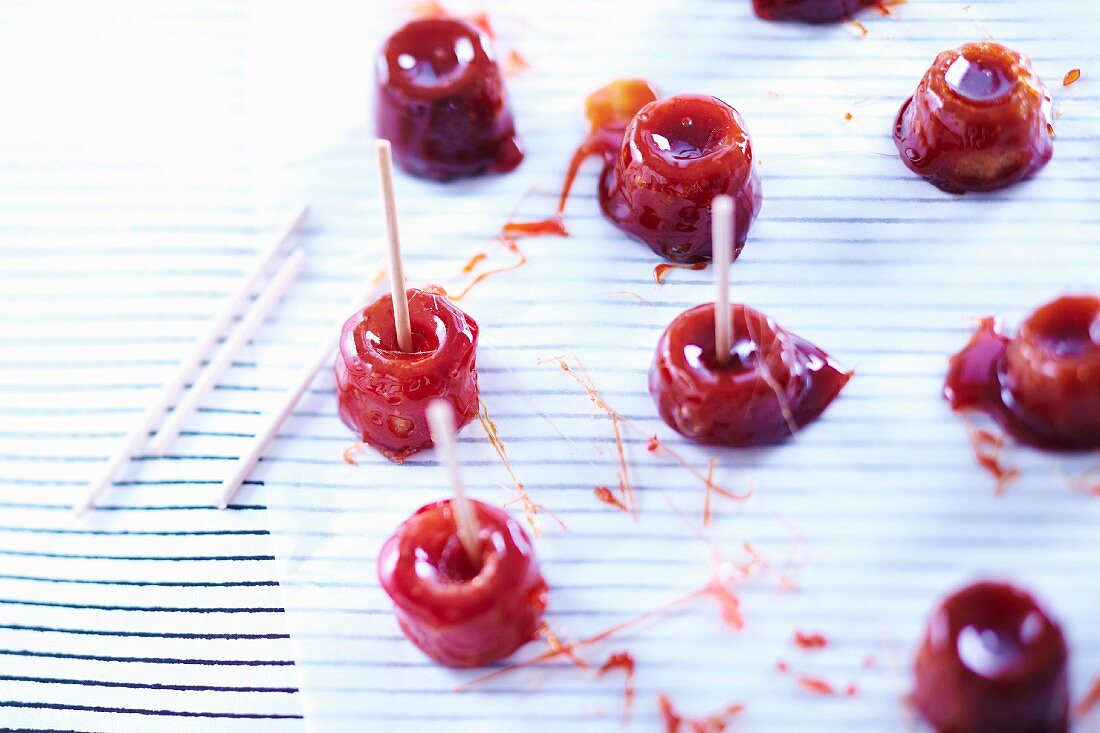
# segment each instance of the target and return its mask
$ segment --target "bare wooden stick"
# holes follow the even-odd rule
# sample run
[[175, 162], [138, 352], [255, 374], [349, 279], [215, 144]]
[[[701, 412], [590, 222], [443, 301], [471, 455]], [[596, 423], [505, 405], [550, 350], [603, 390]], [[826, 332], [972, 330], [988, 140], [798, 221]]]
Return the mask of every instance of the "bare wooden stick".
[[198, 378], [187, 391], [150, 442], [150, 453], [159, 456], [165, 454], [177, 437], [184, 424], [197, 409], [206, 395], [217, 383], [238, 353], [261, 326], [302, 272], [307, 259], [305, 251], [299, 249], [289, 256], [280, 267], [257, 300]]
[[[320, 370], [331, 362], [332, 355], [338, 344], [344, 319], [330, 326], [330, 330], [309, 361], [299, 372], [294, 381], [244, 452], [234, 464], [233, 471], [220, 485], [214, 504], [220, 509], [226, 509], [249, 474], [256, 465], [284, 422], [292, 413], [296, 404], [309, 387]], [[361, 308], [378, 292], [380, 278], [367, 284], [353, 299], [349, 309]]]
[[384, 207], [389, 259], [389, 274], [397, 339], [400, 350], [404, 352], [412, 352], [413, 343], [399, 235], [393, 179], [393, 167], [391, 145], [388, 140], [380, 139], [376, 143], [380, 188]]
[[309, 208], [304, 205], [298, 205], [279, 228], [269, 243], [261, 249], [222, 311], [215, 316], [208, 329], [198, 340], [192, 349], [181, 361], [173, 375], [163, 386], [124, 441], [73, 505], [72, 510], [79, 515], [91, 508], [95, 502], [112, 484], [118, 474], [134, 454], [148, 441], [150, 432], [154, 429], [196, 369], [224, 334], [271, 265], [278, 257], [306, 217]]
[[457, 534], [474, 567], [480, 569], [482, 565], [482, 557], [479, 539], [479, 526], [470, 501], [466, 496], [464, 486], [461, 479], [459, 462], [457, 456], [455, 435], [456, 431], [453, 406], [445, 400], [435, 400], [427, 407], [427, 416], [434, 445], [442, 463], [448, 467], [454, 495], [451, 504], [455, 518]]
[[729, 285], [729, 270], [731, 262], [735, 224], [735, 213], [733, 199], [726, 195], [720, 195], [715, 197], [712, 203], [712, 250], [716, 293], [715, 304], [715, 337], [716, 359], [719, 364], [725, 364], [729, 361], [732, 344], [732, 326], [730, 316]]

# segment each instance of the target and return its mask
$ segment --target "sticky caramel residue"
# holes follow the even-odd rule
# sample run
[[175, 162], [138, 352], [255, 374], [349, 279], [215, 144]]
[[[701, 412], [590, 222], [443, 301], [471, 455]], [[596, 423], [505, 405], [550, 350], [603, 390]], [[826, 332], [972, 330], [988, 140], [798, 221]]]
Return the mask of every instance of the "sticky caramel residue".
[[687, 717], [679, 713], [666, 693], [662, 692], [658, 696], [658, 705], [664, 733], [723, 733], [727, 728], [732, 718], [742, 712], [746, 706], [742, 703], [733, 703], [714, 713], [698, 718]]
[[1082, 718], [1087, 716], [1100, 705], [1100, 676], [1093, 683], [1089, 691], [1081, 701], [1075, 706], [1075, 717]]
[[505, 77], [513, 78], [522, 75], [533, 68], [532, 64], [522, 55], [518, 51], [512, 50], [505, 56], [502, 66]]
[[798, 686], [811, 693], [824, 696], [832, 696], [836, 694], [836, 690], [832, 683], [820, 678], [806, 675], [799, 675], [795, 681]]
[[805, 632], [797, 629], [793, 638], [795, 644], [802, 649], [807, 650], [819, 650], [828, 646], [828, 639], [822, 634], [818, 632]]
[[608, 658], [596, 671], [597, 678], [601, 678], [611, 672], [619, 670], [623, 671], [625, 676], [624, 687], [624, 706], [622, 718], [622, 722], [625, 726], [630, 719], [636, 694], [635, 683], [636, 660], [632, 654], [624, 651], [612, 653]]
[[906, 4], [909, 0], [882, 0], [882, 2], [878, 3], [877, 8], [882, 16], [888, 17], [897, 18], [897, 14], [893, 11], [895, 7], [901, 5]]
[[[461, 271], [464, 276], [474, 274], [473, 278], [458, 292], [449, 296], [451, 300], [457, 302], [469, 295], [472, 290], [489, 278], [499, 274], [519, 269], [527, 263], [527, 257], [513, 237], [503, 231], [492, 240], [485, 250], [474, 255], [466, 262]], [[491, 252], [499, 246], [515, 257], [515, 261], [509, 264], [491, 268], [475, 273], [478, 266], [490, 260]]]
[[1020, 470], [1014, 467], [1007, 467], [1002, 461], [1002, 452], [1007, 438], [1002, 432], [999, 436], [988, 430], [978, 428], [971, 423], [967, 414], [964, 410], [961, 414], [967, 431], [969, 441], [976, 461], [980, 467], [992, 475], [995, 479], [995, 494], [1000, 495], [1004, 494], [1009, 484], [1020, 476]]
[[345, 449], [342, 454], [343, 460], [348, 464], [354, 466], [358, 465], [355, 456], [366, 448], [366, 444], [362, 442], [356, 442]]
[[716, 554], [713, 576], [705, 585], [666, 604], [613, 625], [598, 633], [572, 643], [564, 643], [546, 627], [542, 632], [551, 649], [528, 660], [507, 665], [458, 686], [455, 691], [462, 692], [478, 685], [519, 669], [534, 667], [553, 659], [567, 657], [584, 670], [592, 666], [580, 659], [578, 652], [624, 632], [668, 615], [706, 597], [714, 598], [719, 604], [723, 621], [733, 629], [740, 630], [745, 626], [740, 611], [740, 603], [733, 586], [737, 582], [759, 574], [760, 568], [754, 557], [746, 563], [736, 564], [724, 560]]
[[538, 363], [555, 363], [585, 390], [594, 407], [608, 415], [611, 420], [619, 466], [617, 473], [618, 483], [617, 497], [625, 509], [636, 516], [637, 509], [624, 448], [623, 433], [624, 427], [647, 438], [647, 450], [654, 453], [662, 453], [686, 469], [703, 484], [707, 492], [713, 492], [725, 498], [740, 500], [749, 498], [753, 492], [751, 487], [741, 494], [735, 493], [715, 483], [711, 476], [704, 475], [679, 454], [664, 444], [655, 436], [649, 434], [609, 405], [595, 384], [583, 363], [574, 354], [569, 361], [564, 357], [555, 357]]
[[522, 504], [526, 520], [536, 537], [542, 536], [542, 529], [537, 519], [538, 513], [546, 513], [557, 522], [563, 531], [568, 531], [567, 525], [558, 516], [544, 506], [536, 503], [531, 499], [524, 484], [518, 479], [508, 458], [505, 446], [499, 435], [498, 428], [492, 419], [484, 402], [479, 401], [478, 419], [490, 443], [496, 452], [510, 478], [518, 496], [512, 503], [518, 502]]
[[1066, 73], [1063, 80], [1063, 87], [1068, 87], [1075, 83], [1081, 79], [1082, 73], [1079, 68], [1075, 68]]
[[1084, 472], [1081, 476], [1070, 479], [1070, 484], [1072, 488], [1095, 497], [1100, 497], [1100, 463]]
[[670, 263], [662, 263], [655, 266], [653, 272], [653, 276], [655, 281], [658, 286], [663, 285], [666, 276], [669, 271], [675, 269], [682, 269], [694, 271], [706, 270], [707, 263], [699, 262], [701, 263], [680, 264]]
[[869, 35], [870, 31], [860, 20], [852, 20], [846, 21], [850, 27], [854, 28], [861, 38]]

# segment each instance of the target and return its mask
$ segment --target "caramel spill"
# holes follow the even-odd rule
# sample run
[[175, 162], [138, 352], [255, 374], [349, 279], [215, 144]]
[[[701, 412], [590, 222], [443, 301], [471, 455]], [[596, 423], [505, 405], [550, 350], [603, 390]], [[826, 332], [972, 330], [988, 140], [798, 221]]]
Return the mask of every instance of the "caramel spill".
[[723, 733], [727, 728], [732, 718], [742, 712], [745, 708], [744, 703], [732, 703], [721, 710], [700, 718], [687, 717], [679, 713], [666, 693], [662, 692], [658, 696], [658, 705], [664, 733]]
[[666, 276], [669, 271], [676, 269], [683, 269], [693, 271], [706, 270], [707, 264], [702, 262], [698, 263], [684, 264], [662, 263], [654, 266], [653, 275], [655, 281], [658, 286], [663, 285]]

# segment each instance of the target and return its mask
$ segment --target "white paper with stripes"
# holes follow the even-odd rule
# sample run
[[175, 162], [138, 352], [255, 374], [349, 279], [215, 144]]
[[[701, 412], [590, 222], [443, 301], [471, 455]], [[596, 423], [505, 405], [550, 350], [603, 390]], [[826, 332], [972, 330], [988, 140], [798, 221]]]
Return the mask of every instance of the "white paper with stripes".
[[[1057, 293], [1100, 289], [1098, 138], [1096, 11], [1073, 2], [911, 0], [892, 17], [860, 16], [867, 29], [763, 24], [741, 0], [562, 3], [489, 3], [503, 51], [518, 49], [534, 68], [509, 82], [528, 160], [511, 176], [442, 186], [397, 178], [408, 271], [414, 285], [447, 279], [483, 247], [525, 194], [524, 217], [550, 214], [567, 158], [580, 136], [583, 95], [617, 76], [649, 76], [666, 93], [711, 92], [743, 112], [760, 158], [766, 201], [744, 254], [732, 269], [733, 295], [828, 350], [858, 374], [824, 418], [786, 445], [761, 451], [709, 451], [686, 446], [657, 418], [644, 381], [655, 340], [675, 313], [711, 298], [708, 273], [671, 272], [663, 288], [652, 284], [653, 255], [603, 221], [596, 206], [594, 165], [581, 174], [567, 219], [573, 237], [525, 240], [526, 267], [490, 280], [462, 303], [483, 327], [479, 364], [483, 397], [529, 496], [562, 517], [565, 534], [544, 514], [537, 550], [552, 589], [550, 623], [565, 638], [580, 638], [690, 592], [708, 579], [712, 541], [733, 561], [746, 541], [779, 566], [791, 562], [798, 592], [779, 592], [771, 576], [739, 584], [747, 627], [733, 633], [706, 599], [588, 651], [592, 663], [628, 649], [639, 662], [632, 730], [659, 730], [656, 695], [664, 690], [688, 716], [744, 701], [741, 731], [892, 731], [901, 728], [911, 652], [935, 599], [963, 582], [992, 575], [1033, 587], [1063, 621], [1072, 647], [1075, 695], [1100, 671], [1099, 502], [1068, 486], [1097, 456], [1073, 460], [1017, 449], [1006, 456], [1024, 475], [1001, 499], [973, 460], [962, 425], [939, 396], [946, 357], [964, 344], [975, 316], [1000, 313], [1010, 325]], [[379, 544], [417, 506], [445, 495], [447, 479], [429, 451], [395, 467], [366, 450], [352, 467], [340, 455], [354, 438], [336, 417], [331, 375], [319, 377], [229, 513], [207, 510], [215, 486], [380, 251], [381, 237], [368, 113], [372, 55], [387, 31], [405, 18], [401, 4], [327, 1], [312, 4], [225, 2], [151, 9], [142, 4], [10, 3], [0, 11], [5, 83], [0, 119], [0, 299], [3, 520], [0, 529], [0, 726], [46, 730], [301, 730], [301, 720], [209, 717], [213, 715], [299, 716], [312, 731], [620, 729], [622, 674], [597, 681], [560, 660], [455, 694], [454, 687], [473, 677], [435, 668], [400, 636], [373, 568]], [[1030, 55], [1058, 98], [1056, 157], [1038, 178], [994, 196], [948, 197], [912, 176], [897, 159], [888, 133], [896, 110], [938, 51], [990, 34]], [[312, 255], [307, 275], [214, 391], [168, 457], [135, 461], [91, 519], [75, 521], [64, 510], [240, 276], [261, 236], [301, 197], [316, 209], [303, 240]], [[714, 455], [720, 484], [757, 490], [750, 502], [717, 501], [706, 543], [693, 534], [704, 504], [700, 483], [630, 434], [626, 451], [641, 510], [637, 521], [596, 501], [591, 489], [617, 480], [610, 423], [562, 371], [540, 359], [578, 355], [611, 405], [703, 468]], [[476, 422], [460, 434], [470, 495], [499, 504], [514, 499], [506, 473]], [[815, 697], [795, 685], [798, 673], [860, 688], [856, 696]], [[800, 652], [790, 641], [796, 629], [826, 633], [828, 649]], [[1063, 91], [1061, 76], [1079, 66], [1085, 78]]]

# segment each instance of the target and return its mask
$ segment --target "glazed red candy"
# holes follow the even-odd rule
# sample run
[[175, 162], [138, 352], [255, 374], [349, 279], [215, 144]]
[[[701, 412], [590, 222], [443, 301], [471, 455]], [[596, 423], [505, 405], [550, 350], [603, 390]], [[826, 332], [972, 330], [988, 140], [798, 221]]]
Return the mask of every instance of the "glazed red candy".
[[516, 231], [566, 234], [562, 221], [567, 199], [581, 164], [589, 157], [599, 156], [604, 164], [598, 191], [603, 214], [615, 225], [634, 238], [646, 243], [654, 252], [675, 262], [696, 263], [712, 258], [710, 201], [720, 193], [734, 197], [738, 221], [732, 258], [741, 252], [749, 227], [760, 209], [762, 194], [750, 139], [738, 112], [713, 96], [685, 95], [663, 99], [651, 83], [643, 79], [621, 79], [595, 91], [585, 101], [590, 133], [573, 154], [560, 195], [557, 215], [549, 221], [514, 225]]
[[996, 42], [979, 42], [939, 54], [913, 94], [903, 105], [895, 122], [894, 139], [902, 161], [914, 172], [948, 192], [989, 191], [1008, 186], [1040, 170], [1053, 156], [1052, 100], [1049, 91], [1033, 70], [1029, 59]]
[[676, 263], [700, 262], [711, 258], [711, 203], [716, 195], [727, 194], [734, 198], [737, 220], [732, 258], [741, 252], [749, 229], [761, 206], [762, 194], [750, 138], [739, 112], [717, 98], [699, 95], [679, 95], [651, 102], [639, 110], [626, 128], [619, 152], [603, 172], [599, 187], [599, 202], [606, 217], [626, 234], [647, 244], [654, 252]]
[[352, 315], [344, 325], [334, 368], [340, 416], [344, 423], [389, 459], [401, 462], [410, 455], [432, 445], [426, 414], [427, 404], [436, 399], [445, 399], [454, 407], [456, 424], [460, 428], [474, 419], [478, 412], [478, 388], [475, 364], [478, 328], [475, 322], [444, 296], [410, 288], [408, 292], [410, 319], [413, 335], [413, 351], [406, 353], [398, 349], [391, 298], [387, 295]]
[[523, 158], [501, 72], [488, 36], [474, 25], [453, 17], [431, 17], [411, 21], [388, 38], [378, 57], [376, 67], [377, 94], [376, 101], [377, 135], [392, 142], [395, 160], [410, 174], [441, 181], [490, 173], [505, 173], [517, 167]]
[[449, 500], [420, 507], [385, 543], [379, 556], [378, 569], [381, 585], [393, 602], [398, 623], [409, 640], [438, 663], [450, 667], [480, 667], [499, 661], [536, 637], [547, 602], [548, 587], [540, 573], [530, 541], [522, 528], [503, 510], [471, 500], [480, 528], [482, 568], [475, 568], [459, 540]]
[[881, 4], [881, 0], [753, 0], [754, 11], [760, 18], [778, 21], [796, 21], [812, 23], [822, 23], [839, 22], [847, 19], [864, 8]]
[[824, 351], [783, 329], [765, 315], [744, 305], [730, 306], [734, 335], [728, 362], [720, 366], [715, 357], [715, 304], [704, 304], [678, 315], [661, 337], [649, 375], [649, 390], [665, 423], [691, 440], [703, 443], [737, 447], [764, 445], [781, 441], [819, 416], [840, 392], [852, 375], [837, 367]]
[[945, 600], [932, 616], [915, 661], [916, 684], [912, 699], [917, 710], [938, 733], [1065, 733], [1069, 728], [1069, 699], [1066, 643], [1059, 627], [1028, 593], [1007, 584], [985, 582], [966, 587]]
[[978, 409], [987, 412], [1007, 431], [1022, 442], [1044, 448], [1062, 450], [1087, 450], [1100, 448], [1100, 297], [1093, 295], [1063, 296], [1039, 308], [1024, 321], [1014, 339], [1003, 335], [992, 318], [983, 319], [967, 347], [951, 359], [944, 394], [955, 410]]

